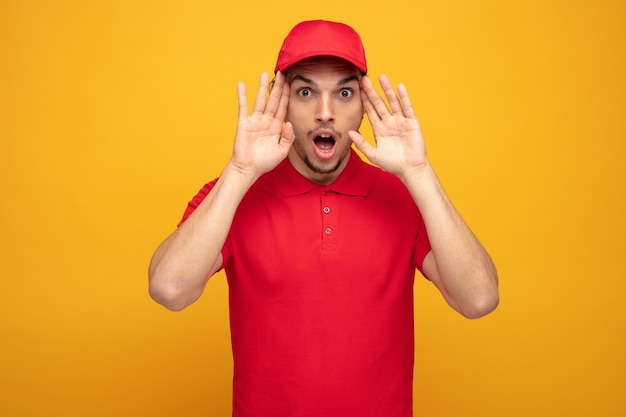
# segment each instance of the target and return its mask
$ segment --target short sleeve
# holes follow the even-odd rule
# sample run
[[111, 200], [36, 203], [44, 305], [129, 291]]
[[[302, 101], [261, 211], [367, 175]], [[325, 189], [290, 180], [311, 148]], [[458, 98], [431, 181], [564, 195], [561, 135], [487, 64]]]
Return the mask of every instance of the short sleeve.
[[[182, 218], [178, 224], [179, 228], [189, 217], [202, 202], [210, 192], [213, 188], [217, 182], [219, 178], [217, 178], [212, 181], [204, 185], [188, 204]], [[229, 239], [228, 237], [221, 252], [224, 260], [224, 262], [229, 258], [232, 251], [229, 244]]]
[[415, 243], [415, 247], [413, 257], [413, 261], [417, 268], [422, 274], [425, 278], [426, 276], [423, 271], [423, 261], [427, 254], [431, 251], [431, 247], [427, 233], [426, 227], [423, 219], [420, 215], [420, 219], [417, 232], [417, 237]]
[[178, 224], [178, 227], [180, 227], [202, 202], [213, 188], [215, 185], [218, 179], [216, 179], [204, 185], [188, 204], [182, 218]]

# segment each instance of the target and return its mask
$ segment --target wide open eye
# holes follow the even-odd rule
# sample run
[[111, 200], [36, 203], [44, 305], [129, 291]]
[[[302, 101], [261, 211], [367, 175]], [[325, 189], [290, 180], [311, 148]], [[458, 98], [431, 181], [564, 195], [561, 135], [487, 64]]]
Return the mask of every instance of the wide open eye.
[[342, 98], [350, 98], [354, 93], [351, 89], [343, 88], [345, 89], [341, 89], [339, 93]]
[[297, 94], [302, 97], [309, 97], [312, 93], [310, 89], [308, 88], [302, 88], [298, 90], [297, 89]]

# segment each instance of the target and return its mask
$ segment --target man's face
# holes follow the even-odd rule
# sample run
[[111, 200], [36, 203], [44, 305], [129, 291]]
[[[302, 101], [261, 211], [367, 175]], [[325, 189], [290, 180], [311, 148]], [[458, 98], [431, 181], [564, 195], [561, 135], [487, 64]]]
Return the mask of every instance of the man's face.
[[345, 60], [329, 57], [319, 57], [300, 62], [289, 69], [287, 79], [290, 83], [290, 96], [286, 119], [294, 125], [295, 140], [288, 157], [294, 168], [304, 176], [317, 183], [328, 184], [335, 180], [349, 160], [351, 141], [348, 136], [348, 131], [359, 129], [363, 116], [363, 109], [360, 94], [360, 71]]

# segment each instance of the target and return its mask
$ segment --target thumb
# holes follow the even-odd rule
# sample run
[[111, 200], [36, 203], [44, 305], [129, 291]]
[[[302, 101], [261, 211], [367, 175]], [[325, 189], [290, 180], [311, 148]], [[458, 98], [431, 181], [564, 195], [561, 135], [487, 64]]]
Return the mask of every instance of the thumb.
[[374, 157], [375, 153], [375, 148], [369, 144], [361, 134], [357, 131], [348, 131], [348, 135], [358, 150], [364, 155], [371, 161]]
[[295, 135], [294, 131], [293, 126], [290, 122], [285, 122], [283, 126], [281, 138], [280, 137], [279, 143], [284, 146], [289, 147], [292, 145], [295, 139]]

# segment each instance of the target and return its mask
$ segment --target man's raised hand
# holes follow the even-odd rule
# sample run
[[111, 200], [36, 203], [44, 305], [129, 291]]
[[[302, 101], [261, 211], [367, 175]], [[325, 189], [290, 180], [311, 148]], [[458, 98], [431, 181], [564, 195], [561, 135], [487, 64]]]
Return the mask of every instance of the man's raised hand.
[[402, 177], [409, 171], [422, 168], [428, 165], [424, 143], [419, 123], [415, 115], [406, 88], [402, 83], [398, 85], [396, 94], [390, 81], [385, 75], [381, 75], [379, 81], [389, 106], [376, 91], [370, 79], [366, 76], [362, 77], [361, 84], [361, 97], [364, 108], [373, 130], [376, 146], [372, 146], [357, 132], [350, 132], [350, 136], [356, 146], [370, 161], [383, 169]]
[[270, 74], [263, 72], [260, 78], [260, 84], [252, 110], [250, 115], [249, 111], [245, 85], [242, 81], [237, 86], [239, 108], [237, 129], [231, 163], [239, 170], [257, 177], [275, 167], [286, 157], [295, 137], [291, 123], [284, 123], [289, 97], [289, 86], [285, 81], [284, 75], [278, 72], [270, 92]]

